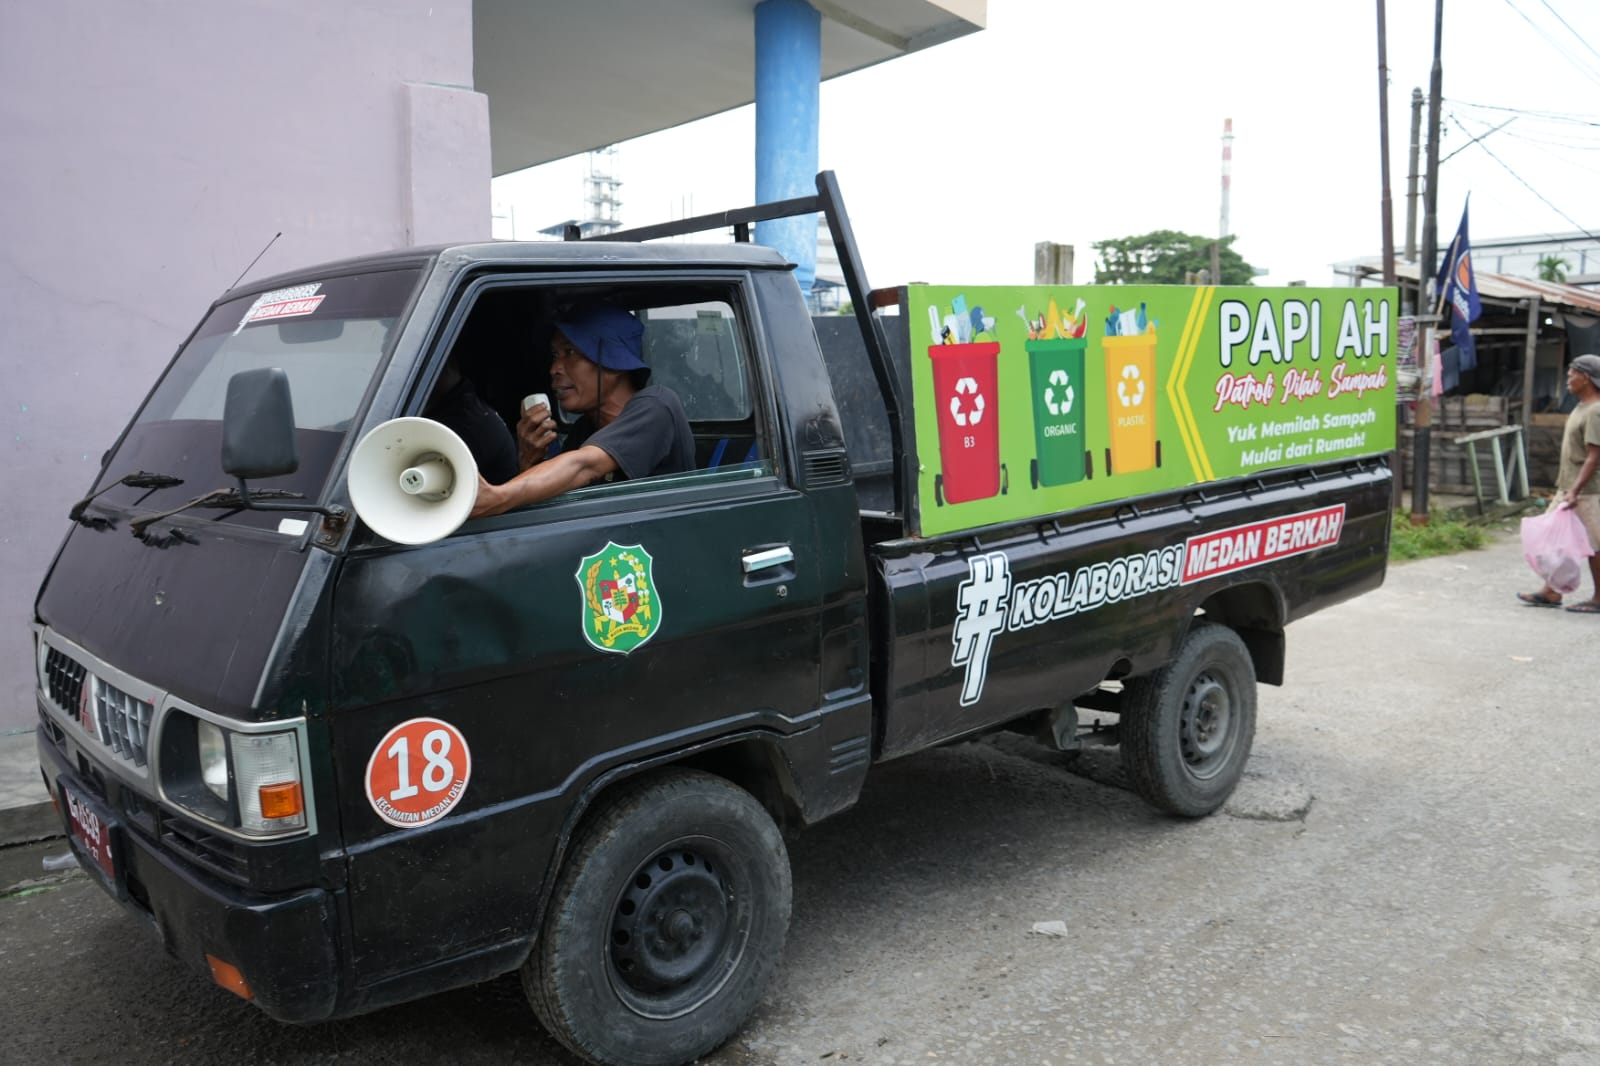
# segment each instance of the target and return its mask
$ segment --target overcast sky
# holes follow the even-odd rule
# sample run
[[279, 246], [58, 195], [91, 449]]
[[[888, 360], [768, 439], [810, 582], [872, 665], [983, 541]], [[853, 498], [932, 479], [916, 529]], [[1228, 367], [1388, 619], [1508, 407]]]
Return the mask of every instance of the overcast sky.
[[[1211, 235], [1219, 226], [1221, 134], [1227, 117], [1234, 127], [1231, 227], [1239, 253], [1268, 274], [1259, 283], [1334, 284], [1332, 264], [1381, 250], [1376, 0], [1132, 0], [1095, 4], [1069, 0], [989, 0], [987, 30], [822, 84], [820, 165], [836, 170], [873, 286], [907, 283], [1003, 284], [1032, 282], [1032, 245], [1046, 239], [1076, 245], [1076, 283], [1092, 281], [1092, 242], [1164, 229]], [[1474, 238], [1600, 232], [1600, 4], [1592, 0], [1445, 0], [1438, 242], [1448, 244], [1470, 191]], [[619, 145], [616, 156], [625, 224], [638, 225], [753, 203], [754, 109], [747, 107]], [[1411, 90], [1429, 88], [1434, 0], [1387, 0], [1391, 184], [1396, 247], [1403, 249]], [[539, 227], [583, 214], [584, 156], [495, 179], [496, 235], [532, 239]], [[1467, 142], [1509, 119], [1512, 123], [1475, 145]]]

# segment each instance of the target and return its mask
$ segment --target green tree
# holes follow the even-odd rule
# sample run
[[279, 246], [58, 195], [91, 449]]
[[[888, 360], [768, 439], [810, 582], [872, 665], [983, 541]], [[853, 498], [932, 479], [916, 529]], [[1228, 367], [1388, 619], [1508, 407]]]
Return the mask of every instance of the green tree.
[[[1212, 238], [1169, 230], [1159, 230], [1144, 235], [1094, 242], [1091, 246], [1098, 254], [1094, 282], [1098, 284], [1185, 284], [1189, 276], [1203, 269], [1210, 270]], [[1228, 285], [1251, 285], [1257, 271], [1231, 247], [1235, 237], [1222, 238], [1218, 255], [1220, 275], [1213, 283]]]
[[1548, 255], [1539, 260], [1537, 266], [1539, 279], [1546, 282], [1565, 283], [1567, 279], [1566, 271], [1569, 265], [1565, 259], [1555, 255]]

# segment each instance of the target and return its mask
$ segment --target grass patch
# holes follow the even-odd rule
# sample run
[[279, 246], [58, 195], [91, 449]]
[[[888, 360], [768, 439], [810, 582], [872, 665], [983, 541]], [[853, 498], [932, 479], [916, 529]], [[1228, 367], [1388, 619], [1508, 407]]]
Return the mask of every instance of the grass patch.
[[1413, 560], [1480, 549], [1488, 542], [1489, 534], [1482, 527], [1468, 523], [1452, 515], [1436, 513], [1430, 515], [1429, 525], [1421, 526], [1411, 524], [1409, 512], [1395, 511], [1393, 520], [1390, 555], [1394, 560]]

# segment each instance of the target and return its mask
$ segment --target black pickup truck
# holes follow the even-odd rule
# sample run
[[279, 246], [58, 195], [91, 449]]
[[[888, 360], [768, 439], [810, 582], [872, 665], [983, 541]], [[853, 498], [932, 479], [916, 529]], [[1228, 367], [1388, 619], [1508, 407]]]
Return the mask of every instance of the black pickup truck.
[[[1190, 818], [1217, 810], [1239, 780], [1253, 741], [1257, 682], [1282, 683], [1287, 623], [1381, 584], [1387, 559], [1393, 414], [1389, 291], [1363, 290], [1368, 327], [1314, 352], [1304, 289], [1270, 337], [1256, 323], [1279, 304], [1254, 290], [1145, 290], [1138, 314], [1112, 309], [1101, 344], [1084, 329], [1091, 289], [1019, 289], [1040, 313], [990, 313], [942, 290], [868, 288], [832, 175], [819, 175], [817, 196], [589, 240], [415, 249], [339, 262], [236, 287], [213, 304], [112, 446], [43, 583], [35, 606], [39, 758], [80, 862], [169, 952], [280, 1020], [307, 1022], [346, 1016], [519, 970], [539, 1019], [577, 1055], [605, 1064], [684, 1063], [722, 1043], [746, 1020], [780, 961], [792, 896], [783, 835], [852, 806], [874, 764], [1003, 727], [1061, 749], [1118, 742], [1133, 786], [1159, 809]], [[698, 470], [586, 487], [500, 516], [461, 521], [477, 476], [421, 419], [451, 364], [511, 427], [523, 396], [549, 388], [549, 326], [566, 308], [600, 299], [637, 316], [653, 380], [678, 392], [694, 437]], [[752, 221], [813, 211], [827, 216], [855, 313], [813, 317], [784, 259], [747, 241]], [[350, 484], [398, 448], [402, 467], [456, 455], [454, 493], [353, 506]], [[646, 243], [660, 236], [732, 228], [734, 244]], [[1064, 363], [1027, 366], [1023, 352], [1069, 351]], [[1228, 373], [1189, 380], [1214, 355]], [[1028, 421], [1030, 371], [1044, 384]], [[1222, 447], [1206, 418], [1232, 420]], [[1081, 708], [1111, 724], [1090, 736]]]

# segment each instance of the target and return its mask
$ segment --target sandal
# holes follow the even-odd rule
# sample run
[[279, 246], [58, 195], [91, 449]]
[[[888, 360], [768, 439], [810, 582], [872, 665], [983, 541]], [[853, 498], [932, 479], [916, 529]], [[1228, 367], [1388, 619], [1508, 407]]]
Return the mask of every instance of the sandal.
[[[1537, 593], [1524, 593], [1518, 592], [1517, 597], [1524, 605], [1539, 607], [1558, 608], [1562, 607], [1562, 602], [1560, 597], [1553, 600], [1547, 598]], [[1600, 614], [1600, 604], [1594, 604], [1590, 609]], [[1568, 610], [1576, 610], [1576, 607], [1569, 607]]]
[[1586, 600], [1565, 607], [1565, 611], [1584, 614], [1600, 614], [1600, 602], [1593, 600]]

